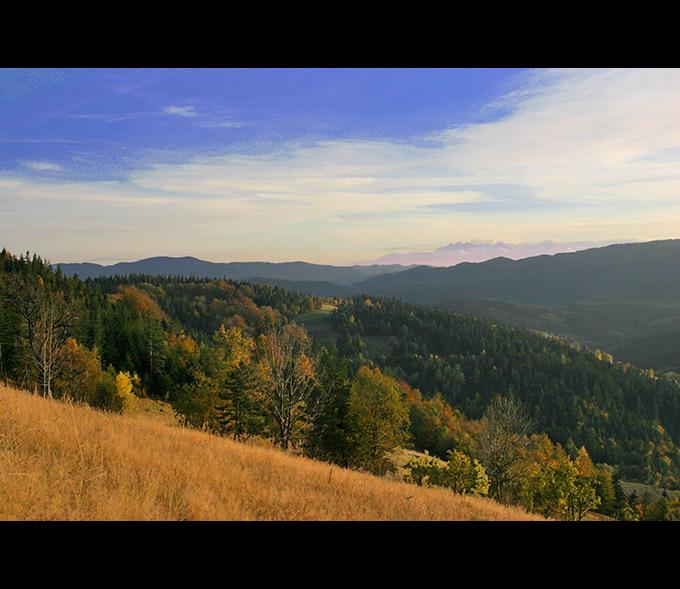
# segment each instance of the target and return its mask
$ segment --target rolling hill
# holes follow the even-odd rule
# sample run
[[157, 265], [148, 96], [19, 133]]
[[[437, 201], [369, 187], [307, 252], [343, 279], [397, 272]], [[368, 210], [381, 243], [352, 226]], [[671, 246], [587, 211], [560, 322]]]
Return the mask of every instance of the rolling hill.
[[543, 520], [518, 508], [503, 506], [488, 499], [461, 496], [445, 489], [425, 488], [346, 469], [289, 454], [267, 447], [239, 443], [202, 432], [168, 425], [150, 417], [113, 414], [43, 398], [0, 386], [0, 520], [503, 520]]

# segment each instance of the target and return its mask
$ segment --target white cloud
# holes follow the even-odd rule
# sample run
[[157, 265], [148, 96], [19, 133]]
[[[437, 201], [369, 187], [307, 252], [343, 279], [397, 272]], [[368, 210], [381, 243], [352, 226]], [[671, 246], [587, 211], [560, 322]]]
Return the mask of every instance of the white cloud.
[[198, 116], [198, 114], [193, 106], [168, 106], [163, 109], [163, 113], [170, 115], [184, 117], [194, 117]]
[[199, 126], [205, 128], [242, 128], [247, 126], [247, 123], [239, 121], [229, 120], [216, 120], [212, 121], [207, 121], [200, 124]]
[[114, 114], [108, 113], [93, 113], [73, 114], [67, 115], [67, 118], [79, 120], [88, 120], [101, 121], [110, 123], [123, 122], [155, 116], [156, 116], [156, 113], [141, 112], [135, 112], [131, 113]]
[[[513, 90], [490, 105], [489, 112], [504, 113], [496, 120], [459, 126], [416, 141], [330, 140], [305, 144], [287, 144], [257, 155], [236, 153], [215, 157], [193, 157], [180, 164], [158, 164], [131, 174], [124, 183], [41, 184], [25, 182], [11, 190], [16, 202], [71, 201], [81, 226], [91, 216], [98, 224], [127, 223], [132, 227], [125, 243], [128, 258], [152, 253], [142, 245], [152, 243], [155, 253], [190, 253], [216, 259], [302, 259], [337, 262], [376, 257], [388, 247], [414, 247], [426, 238], [431, 243], [485, 239], [518, 242], [553, 238], [565, 241], [618, 239], [621, 235], [649, 239], [677, 236], [680, 225], [680, 70], [560, 70], [532, 72]], [[165, 113], [192, 118], [198, 114], [190, 106], [169, 106]], [[135, 206], [134, 220], [130, 220], [129, 206]], [[144, 225], [144, 234], [134, 233]]]
[[58, 164], [52, 162], [44, 161], [22, 161], [21, 164], [25, 167], [35, 171], [46, 172], [63, 171], [63, 167]]

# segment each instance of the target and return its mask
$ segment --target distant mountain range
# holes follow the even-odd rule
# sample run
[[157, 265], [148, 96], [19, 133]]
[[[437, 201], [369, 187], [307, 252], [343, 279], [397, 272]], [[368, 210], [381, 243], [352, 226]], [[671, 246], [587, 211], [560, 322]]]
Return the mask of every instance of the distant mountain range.
[[216, 263], [202, 260], [192, 257], [153, 257], [132, 262], [122, 262], [107, 266], [91, 263], [67, 263], [57, 264], [65, 275], [78, 275], [81, 279], [136, 274], [191, 276], [201, 278], [226, 278], [238, 280], [254, 280], [252, 279], [291, 281], [327, 282], [340, 285], [350, 285], [379, 275], [406, 270], [408, 266], [393, 265], [337, 266], [313, 264], [301, 261], [281, 263], [259, 262], [242, 262]]
[[417, 303], [438, 303], [450, 298], [468, 298], [494, 300], [523, 304], [551, 305], [569, 303], [628, 301], [677, 300], [680, 295], [680, 239], [631, 244], [613, 245], [570, 253], [537, 256], [514, 261], [503, 256], [480, 263], [462, 263], [452, 267], [440, 268], [421, 266], [380, 277], [373, 277], [354, 286], [370, 294], [399, 297]]
[[310, 294], [345, 297], [353, 293], [393, 297], [512, 324], [521, 327], [556, 334], [609, 351], [622, 360], [634, 359], [643, 367], [680, 366], [680, 355], [664, 346], [670, 341], [676, 341], [680, 332], [680, 239], [650, 242], [613, 245], [569, 253], [536, 256], [519, 260], [501, 257], [479, 263], [463, 263], [447, 268], [422, 266], [381, 275], [350, 285], [286, 281], [278, 285]]
[[82, 278], [121, 275], [134, 273], [194, 276], [202, 278], [222, 277], [271, 284], [313, 295], [343, 297], [359, 294], [393, 297], [505, 322], [526, 328], [553, 333], [616, 353], [621, 350], [621, 358], [645, 358], [645, 368], [673, 364], [649, 352], [641, 353], [650, 348], [648, 337], [654, 336], [658, 351], [680, 331], [680, 239], [640, 243], [618, 244], [573, 252], [534, 256], [518, 260], [500, 257], [477, 263], [464, 262], [450, 267], [387, 265], [360, 265], [340, 267], [299, 262], [283, 263], [212, 263], [188, 257], [176, 258], [161, 257], [106, 266], [95, 264], [60, 264], [62, 271], [68, 275], [78, 274]]
[[[613, 245], [571, 253], [537, 256], [515, 261], [503, 257], [480, 263], [463, 263], [453, 267], [439, 268], [421, 266], [401, 272], [369, 279], [353, 286], [361, 293], [398, 298], [480, 316], [559, 335], [600, 347], [623, 359], [634, 356], [628, 344], [635, 339], [680, 331], [680, 239], [641, 243]], [[647, 367], [662, 365], [646, 355]], [[643, 356], [635, 352], [636, 359]]]
[[386, 264], [443, 266], [448, 267], [464, 262], [482, 262], [498, 257], [503, 257], [514, 260], [546, 254], [566, 253], [579, 251], [611, 244], [613, 242], [568, 242], [546, 241], [535, 243], [512, 243], [498, 242], [460, 242], [452, 243], [430, 252], [410, 252], [389, 254], [365, 264]]

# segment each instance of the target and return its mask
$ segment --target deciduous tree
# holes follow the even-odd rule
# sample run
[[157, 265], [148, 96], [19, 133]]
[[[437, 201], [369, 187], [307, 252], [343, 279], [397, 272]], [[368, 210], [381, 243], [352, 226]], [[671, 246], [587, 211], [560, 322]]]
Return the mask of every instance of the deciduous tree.
[[359, 369], [352, 383], [349, 401], [349, 413], [353, 428], [354, 461], [357, 466], [376, 473], [382, 473], [387, 469], [386, 454], [405, 442], [408, 438], [409, 415], [405, 400], [397, 381], [375, 369], [364, 366]]
[[261, 338], [258, 348], [258, 366], [261, 377], [260, 388], [265, 409], [271, 417], [275, 425], [274, 442], [285, 450], [299, 442], [301, 434], [308, 426], [320, 409], [321, 405], [315, 402], [314, 393], [316, 379], [310, 339], [303, 328], [292, 323], [281, 328], [273, 329]]
[[63, 368], [65, 357], [61, 352], [67, 341], [74, 331], [78, 316], [73, 306], [66, 298], [64, 292], [47, 288], [42, 277], [29, 274], [25, 276], [17, 274], [8, 278], [6, 285], [6, 300], [21, 317], [27, 353], [38, 372], [42, 396], [52, 397], [52, 385], [54, 378], [58, 376]]
[[531, 428], [532, 422], [521, 404], [512, 398], [496, 396], [489, 405], [484, 415], [483, 424], [477, 438], [478, 453], [482, 464], [490, 478], [492, 496], [501, 501], [507, 501], [507, 489], [510, 483], [522, 474], [524, 453], [529, 444], [528, 434]]

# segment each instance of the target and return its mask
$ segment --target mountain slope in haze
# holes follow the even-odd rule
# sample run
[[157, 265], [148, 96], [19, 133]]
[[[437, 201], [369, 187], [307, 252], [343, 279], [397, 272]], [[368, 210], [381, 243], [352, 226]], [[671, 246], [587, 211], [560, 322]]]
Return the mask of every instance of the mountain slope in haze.
[[216, 263], [202, 260], [192, 257], [154, 257], [132, 262], [122, 262], [108, 266], [89, 263], [67, 263], [57, 264], [65, 275], [70, 276], [77, 274], [81, 279], [139, 274], [156, 275], [189, 276], [200, 278], [228, 278], [238, 280], [248, 280], [254, 278], [277, 280], [321, 282], [329, 282], [341, 285], [347, 285], [380, 275], [404, 270], [409, 268], [397, 265], [346, 266], [321, 265], [298, 261], [281, 263], [259, 262], [242, 262]]
[[500, 257], [504, 257], [515, 260], [540, 255], [573, 252], [610, 244], [612, 242], [570, 242], [562, 243], [554, 241], [546, 241], [538, 243], [507, 243], [498, 241], [494, 243], [490, 242], [458, 242], [449, 244], [430, 252], [410, 252], [389, 254], [366, 264], [383, 264], [424, 265], [440, 267], [446, 267], [465, 262], [481, 262]]
[[119, 415], [39, 397], [0, 386], [0, 520], [543, 520], [518, 508], [500, 505], [489, 499], [457, 495], [446, 489], [426, 488], [350, 470], [286, 453], [276, 449], [244, 444], [196, 430], [170, 426], [148, 417]]
[[[680, 307], [657, 306], [639, 303], [579, 304], [573, 303], [549, 306], [528, 305], [476, 299], [452, 299], [436, 304], [439, 308], [507, 323], [532, 330], [551, 333], [611, 352], [621, 361], [631, 361], [626, 355], [619, 355], [620, 349], [628, 343], [641, 338], [661, 338], [671, 330], [680, 330]], [[653, 362], [640, 362], [643, 356], [636, 356], [637, 360], [632, 363], [644, 368], [657, 368], [662, 365], [650, 354], [643, 357]]]
[[680, 331], [671, 332], [641, 337], [628, 342], [620, 348], [613, 352], [618, 359], [637, 365], [656, 370], [670, 370], [680, 372]]
[[350, 285], [343, 285], [327, 281], [300, 281], [265, 278], [256, 276], [248, 279], [250, 283], [265, 284], [304, 294], [322, 297], [335, 297], [344, 298], [353, 296], [355, 292], [354, 288]]
[[364, 293], [401, 298], [412, 302], [433, 304], [455, 298], [464, 299], [487, 299], [521, 304], [544, 305], [593, 302], [652, 302], [673, 305], [677, 304], [680, 291], [680, 239], [642, 243], [614, 245], [571, 253], [538, 256], [515, 261], [505, 258], [498, 258], [480, 263], [464, 263], [448, 268], [436, 268], [421, 266], [401, 272], [372, 278], [354, 285], [357, 290]]

